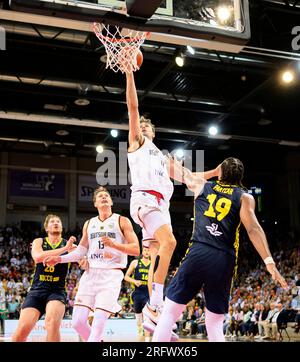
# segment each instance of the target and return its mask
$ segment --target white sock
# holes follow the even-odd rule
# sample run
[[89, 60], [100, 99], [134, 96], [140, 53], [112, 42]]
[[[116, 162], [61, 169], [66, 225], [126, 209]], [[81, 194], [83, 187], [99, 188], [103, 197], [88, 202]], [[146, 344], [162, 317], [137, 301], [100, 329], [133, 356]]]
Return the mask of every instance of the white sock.
[[90, 309], [86, 307], [82, 306], [74, 306], [72, 317], [72, 325], [73, 327], [84, 341], [87, 341], [90, 335], [91, 329], [90, 325], [88, 323], [88, 316], [90, 312]]
[[223, 332], [223, 327], [224, 315], [222, 314], [218, 314], [210, 312], [206, 307], [205, 312], [205, 323], [209, 342], [224, 342], [225, 338]]
[[153, 306], [158, 306], [163, 304], [163, 291], [164, 285], [162, 284], [154, 283], [153, 281], [152, 286], [152, 293], [150, 299], [150, 305]]
[[93, 321], [90, 335], [88, 339], [88, 342], [100, 342], [103, 338], [104, 329], [106, 324], [106, 322], [111, 313], [100, 309], [96, 309], [94, 313], [94, 317]]
[[173, 324], [177, 321], [181, 314], [184, 310], [186, 306], [185, 304], [179, 304], [172, 301], [165, 297], [165, 301], [162, 313], [160, 316], [158, 323], [156, 327], [153, 335], [152, 342], [170, 342], [172, 333], [172, 328]]

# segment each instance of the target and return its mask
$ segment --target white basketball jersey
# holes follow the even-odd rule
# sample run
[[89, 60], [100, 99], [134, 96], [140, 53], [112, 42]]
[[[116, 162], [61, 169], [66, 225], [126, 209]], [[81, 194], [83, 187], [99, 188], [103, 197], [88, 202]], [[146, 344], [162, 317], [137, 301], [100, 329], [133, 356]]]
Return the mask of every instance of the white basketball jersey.
[[169, 201], [173, 193], [174, 187], [168, 175], [167, 165], [165, 157], [159, 149], [146, 137], [144, 137], [144, 144], [136, 151], [128, 153], [128, 159], [131, 176], [132, 185], [131, 189], [133, 192], [143, 190], [153, 190], [161, 193], [166, 201]]
[[115, 268], [126, 268], [127, 264], [127, 255], [113, 248], [108, 247], [104, 247], [104, 246], [101, 240], [102, 236], [107, 236], [115, 241], [115, 242], [123, 244], [126, 243], [122, 232], [119, 223], [120, 215], [113, 213], [110, 217], [103, 221], [100, 220], [98, 216], [90, 219], [87, 230], [89, 246], [87, 255], [90, 268], [102, 268], [106, 269]]

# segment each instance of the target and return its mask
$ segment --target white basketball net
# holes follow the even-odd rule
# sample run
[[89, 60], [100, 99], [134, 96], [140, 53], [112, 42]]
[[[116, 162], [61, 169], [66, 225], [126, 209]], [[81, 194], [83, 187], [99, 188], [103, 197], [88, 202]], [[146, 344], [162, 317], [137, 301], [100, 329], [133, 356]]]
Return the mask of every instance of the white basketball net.
[[[150, 33], [133, 30], [129, 30], [131, 31], [125, 35], [122, 35], [120, 28], [116, 26], [112, 26], [99, 23], [94, 23], [93, 28], [96, 35], [104, 46], [107, 54], [106, 68], [110, 68], [115, 72], [119, 71], [129, 73], [139, 69], [137, 62], [137, 55], [141, 46], [149, 34]], [[105, 35], [102, 35], [104, 31]]]

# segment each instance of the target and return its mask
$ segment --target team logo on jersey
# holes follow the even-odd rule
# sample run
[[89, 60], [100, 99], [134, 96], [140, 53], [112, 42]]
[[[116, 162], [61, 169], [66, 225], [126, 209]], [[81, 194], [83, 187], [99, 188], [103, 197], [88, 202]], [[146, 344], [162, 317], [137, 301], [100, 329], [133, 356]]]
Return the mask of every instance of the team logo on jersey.
[[159, 150], [154, 149], [150, 149], [149, 152], [149, 154], [153, 156], [157, 156], [159, 152]]
[[214, 223], [210, 226], [206, 226], [206, 228], [209, 232], [210, 234], [214, 236], [218, 236], [222, 235], [222, 232], [218, 231], [218, 225]]
[[107, 226], [111, 229], [113, 229], [114, 225], [112, 224], [110, 224]]

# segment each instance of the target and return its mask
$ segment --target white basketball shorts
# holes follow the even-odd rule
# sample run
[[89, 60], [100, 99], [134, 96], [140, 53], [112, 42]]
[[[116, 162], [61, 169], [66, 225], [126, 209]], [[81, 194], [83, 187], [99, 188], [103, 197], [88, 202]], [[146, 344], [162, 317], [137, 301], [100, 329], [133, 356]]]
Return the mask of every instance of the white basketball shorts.
[[119, 294], [121, 289], [121, 283], [124, 277], [122, 270], [118, 269], [91, 268], [83, 273], [80, 280], [77, 294], [75, 300], [75, 305], [80, 305], [85, 306], [93, 310], [97, 308], [113, 313], [119, 312], [122, 308], [118, 303]]
[[132, 218], [136, 223], [142, 227], [143, 239], [143, 246], [149, 246], [148, 240], [155, 240], [154, 234], [160, 227], [166, 224], [170, 226], [172, 231], [171, 220], [169, 210], [169, 202], [163, 199], [158, 203], [156, 196], [142, 191], [136, 191], [131, 194], [130, 207], [130, 213]]

